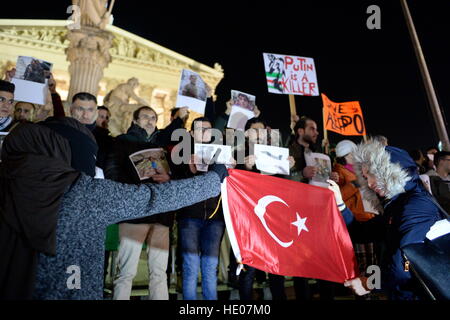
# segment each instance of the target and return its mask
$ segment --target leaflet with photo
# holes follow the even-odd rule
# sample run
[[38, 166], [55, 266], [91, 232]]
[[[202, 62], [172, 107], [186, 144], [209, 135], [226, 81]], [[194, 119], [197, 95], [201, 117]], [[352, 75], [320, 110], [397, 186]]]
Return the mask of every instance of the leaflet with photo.
[[329, 183], [326, 181], [330, 179], [331, 169], [331, 161], [329, 156], [321, 153], [305, 152], [305, 160], [307, 166], [313, 166], [317, 168], [317, 172], [315, 176], [310, 180], [309, 184], [324, 187], [328, 189]]
[[48, 93], [48, 79], [49, 79], [52, 67], [52, 63], [32, 57], [23, 56], [19, 56], [16, 65], [16, 72], [11, 82], [15, 84], [15, 100], [45, 105]]
[[232, 90], [231, 93], [232, 105], [234, 106], [238, 106], [245, 109], [252, 111], [254, 110], [255, 106], [256, 97], [247, 93], [241, 92], [236, 90]]
[[206, 172], [208, 170], [208, 166], [213, 163], [227, 164], [231, 164], [232, 160], [232, 151], [231, 146], [226, 145], [206, 144], [194, 144], [194, 152], [200, 162], [201, 163], [196, 163], [196, 167], [198, 171]]
[[154, 175], [160, 173], [165, 173], [170, 174], [170, 170], [168, 162], [166, 156], [166, 152], [161, 148], [154, 148], [152, 149], [147, 149], [131, 154], [129, 157], [135, 168], [140, 180], [144, 180], [150, 178]]
[[269, 145], [255, 144], [254, 148], [255, 160], [256, 168], [262, 172], [272, 174], [277, 174], [290, 175], [290, 169], [288, 157], [289, 157], [289, 149]]
[[200, 75], [192, 71], [186, 69], [182, 69], [181, 78], [177, 96], [176, 107], [187, 107], [191, 110], [204, 115], [206, 105], [207, 93], [206, 84], [200, 76]]
[[254, 117], [254, 112], [244, 108], [237, 106], [232, 106], [232, 108], [227, 125], [228, 128], [232, 128], [238, 130], [245, 130], [245, 126], [248, 120]]

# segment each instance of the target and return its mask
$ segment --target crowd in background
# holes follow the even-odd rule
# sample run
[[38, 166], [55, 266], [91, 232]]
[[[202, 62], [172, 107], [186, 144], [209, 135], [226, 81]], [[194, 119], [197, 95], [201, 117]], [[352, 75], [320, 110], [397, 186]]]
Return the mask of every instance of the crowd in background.
[[[13, 71], [0, 84], [0, 131], [9, 134], [3, 142], [2, 159], [2, 207], [0, 248], [4, 249], [14, 236], [16, 252], [11, 247], [0, 265], [0, 283], [4, 284], [0, 297], [12, 298], [19, 297], [42, 299], [102, 299], [111, 251], [118, 250], [114, 262], [113, 299], [130, 299], [143, 247], [147, 255], [149, 300], [169, 300], [170, 259], [176, 261], [176, 271], [180, 278], [183, 299], [195, 301], [200, 274], [202, 298], [206, 300], [217, 300], [218, 266], [225, 225], [219, 187], [227, 172], [223, 166], [211, 165], [207, 174], [197, 169], [193, 143], [213, 143], [212, 127], [220, 130], [224, 136], [232, 105], [228, 102], [225, 112], [217, 114], [212, 98], [208, 97], [204, 116], [193, 120], [191, 128], [185, 128], [189, 114], [188, 107], [171, 109], [171, 123], [164, 128], [157, 128], [158, 114], [148, 105], [133, 110], [133, 119], [126, 133], [113, 137], [107, 129], [111, 114], [106, 106], [98, 106], [96, 97], [86, 92], [76, 93], [70, 102], [70, 113], [66, 114], [54, 80], [50, 79], [49, 83], [54, 115], [35, 123], [37, 107], [31, 103], [14, 100], [14, 86], [10, 81]], [[291, 135], [274, 136], [267, 118], [256, 108], [255, 116], [246, 123], [244, 145], [234, 147], [235, 153], [242, 146], [245, 151], [244, 163], [235, 163], [235, 168], [259, 173], [252, 150], [255, 144], [272, 144], [289, 148], [290, 174], [278, 177], [306, 183], [317, 174], [317, 167], [306, 165], [305, 152], [324, 152], [322, 148], [328, 144], [333, 165], [330, 175], [330, 188], [335, 192], [337, 204], [345, 219], [357, 258], [360, 277], [347, 283], [359, 299], [371, 299], [375, 296], [364, 283], [368, 265], [387, 265], [389, 275], [382, 281], [388, 299], [419, 299], [423, 294], [412, 276], [404, 272], [398, 249], [404, 244], [424, 239], [426, 231], [442, 216], [441, 208], [450, 213], [450, 153], [434, 147], [406, 152], [388, 145], [388, 139], [378, 135], [358, 145], [353, 140], [343, 139], [333, 146], [322, 140], [315, 120], [304, 116], [294, 118]], [[150, 178], [141, 180], [129, 158], [130, 154], [146, 149], [163, 148], [169, 155], [178, 149], [178, 142], [171, 139], [172, 133], [180, 129], [189, 132], [191, 140], [188, 163], [175, 164], [168, 155], [170, 170], [155, 168]], [[239, 276], [235, 276], [236, 260], [230, 251], [229, 286], [238, 289], [241, 300], [254, 300], [254, 281], [268, 280], [273, 299], [286, 299], [285, 277], [260, 271], [247, 265]], [[91, 282], [81, 282], [87, 291], [71, 291], [64, 287], [68, 273], [56, 275], [63, 262], [72, 261], [69, 256], [78, 254], [91, 262]], [[313, 300], [310, 279], [293, 277], [296, 300]], [[339, 284], [317, 279], [319, 298], [332, 301]], [[33, 193], [34, 202], [22, 203], [28, 197], [16, 196], [18, 192]], [[29, 265], [19, 267], [20, 275], [11, 275], [20, 261]], [[39, 190], [50, 199], [39, 202]], [[72, 217], [70, 211], [78, 211], [79, 218]], [[171, 253], [171, 246], [177, 246], [176, 254]], [[11, 289], [18, 284], [22, 289]], [[58, 256], [67, 255], [66, 261]], [[46, 170], [51, 165], [55, 170]]]

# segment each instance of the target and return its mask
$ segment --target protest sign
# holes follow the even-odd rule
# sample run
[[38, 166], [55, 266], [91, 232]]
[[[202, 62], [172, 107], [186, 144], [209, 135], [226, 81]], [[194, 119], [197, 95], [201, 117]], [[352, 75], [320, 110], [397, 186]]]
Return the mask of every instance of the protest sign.
[[326, 180], [330, 179], [331, 167], [331, 161], [329, 156], [321, 153], [305, 152], [305, 160], [307, 166], [313, 166], [317, 168], [317, 172], [314, 177], [310, 179], [309, 184], [323, 187], [328, 188], [329, 184]]
[[198, 74], [194, 72], [189, 70], [183, 69], [181, 75], [180, 85], [179, 87], [176, 104], [176, 107], [187, 107], [191, 110], [199, 113], [204, 115], [205, 110], [207, 95], [206, 84]]
[[314, 61], [312, 58], [286, 55], [266, 53], [263, 54], [268, 90], [271, 93], [296, 95], [315, 96], [319, 96], [319, 91]]
[[238, 106], [245, 109], [252, 111], [254, 110], [255, 106], [256, 97], [252, 95], [242, 92], [236, 90], [232, 90], [231, 92], [232, 104], [234, 106]]
[[47, 80], [50, 76], [52, 65], [52, 63], [31, 57], [19, 56], [16, 65], [16, 71], [15, 75], [10, 81], [15, 84], [15, 100], [44, 105], [48, 94], [48, 89]]
[[245, 126], [248, 120], [254, 117], [255, 101], [255, 96], [242, 92], [236, 90], [232, 90], [231, 93], [232, 104], [232, 108], [227, 125], [227, 127], [239, 130], [245, 130]]
[[232, 158], [231, 146], [226, 145], [208, 144], [197, 144], [197, 142], [194, 146], [194, 152], [198, 159], [200, 163], [196, 163], [197, 170], [206, 172], [209, 164], [217, 163], [226, 164], [231, 164]]
[[144, 180], [150, 178], [154, 175], [160, 173], [170, 173], [170, 169], [165, 155], [165, 151], [161, 148], [156, 148], [152, 149], [147, 149], [131, 154], [129, 157], [133, 164], [140, 179], [140, 180]]
[[255, 160], [256, 168], [262, 172], [272, 174], [280, 174], [289, 175], [290, 170], [289, 165], [288, 156], [289, 158], [289, 148], [283, 148], [267, 145], [255, 144], [254, 148]]
[[248, 120], [254, 117], [254, 112], [247, 109], [242, 108], [238, 106], [233, 106], [231, 111], [227, 125], [228, 128], [231, 128], [239, 130], [245, 130], [245, 126]]
[[365, 136], [366, 134], [365, 126], [362, 111], [359, 102], [355, 101], [339, 103], [332, 102], [322, 93], [323, 107], [323, 118], [325, 129], [335, 132], [342, 135], [354, 135]]

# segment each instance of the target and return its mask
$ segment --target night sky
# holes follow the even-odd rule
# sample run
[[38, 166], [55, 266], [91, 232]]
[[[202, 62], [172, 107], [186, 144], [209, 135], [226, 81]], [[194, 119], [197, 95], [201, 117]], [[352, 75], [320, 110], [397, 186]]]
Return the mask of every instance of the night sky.
[[[363, 110], [368, 134], [382, 134], [388, 137], [390, 144], [409, 150], [417, 148], [424, 149], [439, 142], [416, 59], [399, 0], [379, 1], [297, 1], [293, 2], [273, 1], [273, 5], [261, 2], [227, 1], [193, 2], [117, 0], [113, 11], [114, 25], [210, 66], [217, 62], [222, 65], [225, 75], [217, 89], [218, 100], [215, 107], [221, 111], [225, 109], [225, 102], [230, 96], [230, 90], [234, 89], [256, 95], [256, 103], [272, 128], [288, 128], [290, 119], [288, 95], [269, 94], [266, 85], [262, 53], [266, 52], [311, 57], [315, 60], [320, 91], [336, 102], [359, 100]], [[450, 20], [447, 16], [450, 8], [450, 1], [437, 1], [409, 0], [409, 5], [437, 94], [449, 131], [450, 111], [450, 83], [448, 75], [450, 70], [450, 47], [449, 42]], [[25, 6], [22, 1], [8, 2], [8, 10], [0, 11], [0, 18], [67, 19], [66, 7], [72, 2], [60, 0], [59, 2], [47, 1], [48, 5], [32, 2]], [[297, 112], [317, 120], [318, 126], [322, 128], [321, 97], [296, 96]], [[366, 26], [367, 6], [377, 4], [381, 10], [381, 30], [369, 30]], [[333, 144], [346, 137], [330, 133], [329, 138]], [[357, 143], [360, 139], [356, 137], [351, 137]]]

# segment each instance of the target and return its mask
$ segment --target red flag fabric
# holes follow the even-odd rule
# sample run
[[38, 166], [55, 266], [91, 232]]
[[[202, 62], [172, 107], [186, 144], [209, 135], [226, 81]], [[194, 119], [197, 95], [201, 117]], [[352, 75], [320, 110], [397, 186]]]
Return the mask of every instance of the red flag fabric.
[[357, 265], [353, 247], [344, 220], [336, 204], [333, 192], [327, 189], [284, 179], [236, 169], [230, 169], [229, 174], [222, 186], [223, 209], [229, 238], [237, 260], [245, 264], [273, 274], [319, 279], [342, 283], [346, 280], [355, 278]]

